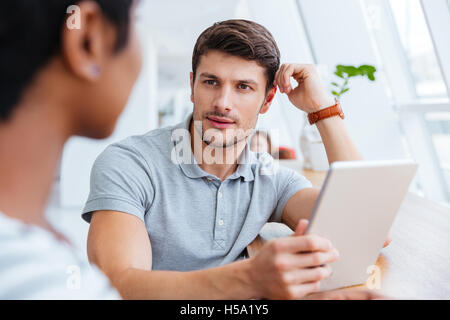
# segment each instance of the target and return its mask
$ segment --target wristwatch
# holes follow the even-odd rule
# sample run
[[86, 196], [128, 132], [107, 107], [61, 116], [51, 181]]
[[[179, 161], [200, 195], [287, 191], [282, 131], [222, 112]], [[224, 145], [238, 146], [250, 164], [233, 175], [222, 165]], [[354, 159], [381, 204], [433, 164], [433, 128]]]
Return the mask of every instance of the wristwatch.
[[336, 97], [335, 100], [335, 104], [331, 106], [321, 110], [311, 113], [308, 114], [309, 123], [312, 125], [321, 120], [331, 117], [336, 116], [340, 116], [342, 120], [343, 118], [344, 120], [344, 114], [340, 105], [340, 103]]

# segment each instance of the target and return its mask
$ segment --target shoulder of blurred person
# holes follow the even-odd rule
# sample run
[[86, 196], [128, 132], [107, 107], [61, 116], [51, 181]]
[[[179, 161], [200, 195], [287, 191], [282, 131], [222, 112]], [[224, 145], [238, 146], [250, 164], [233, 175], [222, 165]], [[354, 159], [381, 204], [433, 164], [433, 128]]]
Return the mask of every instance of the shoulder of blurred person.
[[0, 212], [0, 299], [90, 299], [120, 299], [119, 295], [106, 278], [94, 265], [90, 265], [69, 244], [59, 240], [49, 232], [41, 228], [23, 223], [18, 220], [10, 218]]

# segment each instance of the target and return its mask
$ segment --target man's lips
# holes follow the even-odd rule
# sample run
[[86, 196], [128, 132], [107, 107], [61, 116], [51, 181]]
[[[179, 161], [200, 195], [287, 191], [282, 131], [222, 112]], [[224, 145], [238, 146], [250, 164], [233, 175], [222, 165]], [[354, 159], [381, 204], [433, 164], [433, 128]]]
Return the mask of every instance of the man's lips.
[[235, 122], [229, 119], [225, 118], [224, 118], [213, 116], [209, 116], [208, 119], [211, 120], [216, 121], [214, 122], [227, 123], [233, 123]]
[[207, 118], [212, 125], [212, 126], [216, 128], [221, 129], [227, 128], [234, 124], [234, 121], [230, 120], [230, 119], [212, 116], [208, 117]]

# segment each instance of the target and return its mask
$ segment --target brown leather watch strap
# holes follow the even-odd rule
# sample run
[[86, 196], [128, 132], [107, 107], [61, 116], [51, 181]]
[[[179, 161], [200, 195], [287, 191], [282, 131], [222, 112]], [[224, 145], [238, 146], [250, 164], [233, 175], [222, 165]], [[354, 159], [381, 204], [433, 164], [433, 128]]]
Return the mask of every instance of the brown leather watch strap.
[[332, 106], [326, 108], [313, 113], [309, 113], [308, 115], [309, 123], [312, 125], [321, 120], [331, 117], [336, 116], [340, 116], [343, 120], [344, 118], [344, 114], [341, 108], [340, 103], [335, 97], [335, 100], [336, 104]]

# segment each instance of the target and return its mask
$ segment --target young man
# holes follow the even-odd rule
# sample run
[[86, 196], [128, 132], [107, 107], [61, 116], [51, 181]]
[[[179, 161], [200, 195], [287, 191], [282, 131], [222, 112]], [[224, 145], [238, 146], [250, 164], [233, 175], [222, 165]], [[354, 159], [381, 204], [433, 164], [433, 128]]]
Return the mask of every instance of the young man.
[[[91, 224], [88, 239], [88, 257], [107, 274], [124, 298], [169, 299], [243, 299], [260, 298], [291, 299], [302, 298], [318, 289], [320, 280], [332, 274], [327, 264], [337, 260], [338, 254], [329, 241], [313, 235], [303, 236], [307, 221], [319, 193], [305, 178], [286, 168], [273, 169], [249, 150], [247, 139], [260, 114], [268, 111], [278, 86], [281, 92], [287, 94], [293, 105], [304, 112], [312, 113], [335, 104], [323, 88], [314, 67], [309, 65], [286, 64], [279, 69], [280, 53], [270, 33], [258, 23], [242, 20], [230, 20], [214, 24], [201, 34], [194, 48], [191, 81], [193, 113], [185, 122], [172, 127], [155, 130], [141, 136], [135, 136], [110, 146], [97, 159], [91, 173], [91, 192], [82, 217]], [[317, 123], [326, 147], [329, 161], [361, 159], [346, 130], [340, 117], [330, 117]], [[294, 236], [267, 242], [255, 257], [244, 259], [245, 248], [257, 235], [267, 221], [282, 221], [296, 231]], [[300, 84], [294, 89], [289, 85], [291, 76]], [[357, 298], [371, 297], [370, 293], [355, 293]]]
[[69, 0], [30, 1], [26, 0], [2, 0], [0, 6], [0, 140], [0, 299], [100, 299], [121, 298], [106, 277], [96, 268], [92, 268], [78, 256], [71, 244], [53, 229], [44, 216], [44, 211], [64, 144], [73, 135], [104, 139], [111, 134], [117, 119], [124, 107], [141, 68], [140, 48], [134, 28], [134, 0], [88, 0], [77, 3]]

